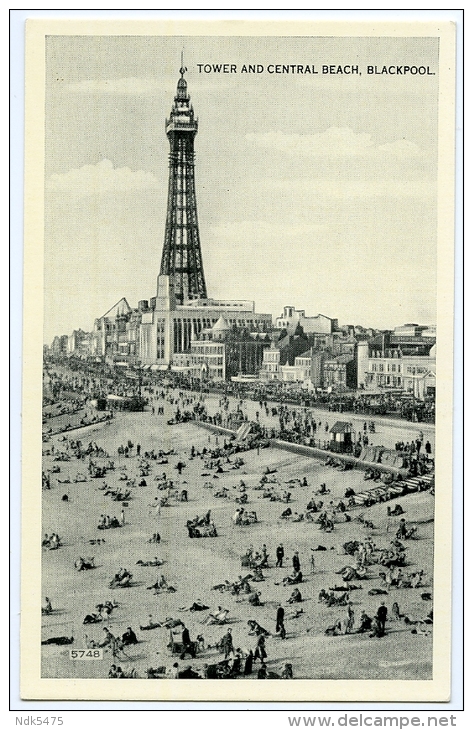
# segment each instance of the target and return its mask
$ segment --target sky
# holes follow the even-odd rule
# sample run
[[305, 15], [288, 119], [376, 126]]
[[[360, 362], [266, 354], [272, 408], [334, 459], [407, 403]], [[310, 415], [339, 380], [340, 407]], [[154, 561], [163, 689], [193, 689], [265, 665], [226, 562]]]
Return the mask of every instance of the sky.
[[[164, 237], [167, 197], [169, 143], [165, 134], [165, 118], [170, 114], [183, 52], [188, 90], [200, 124], [196, 140], [196, 188], [200, 235], [207, 290], [209, 297], [255, 300], [257, 311], [280, 315], [286, 304], [305, 310], [307, 317], [321, 313], [345, 323], [387, 329], [406, 322], [436, 323], [438, 41], [434, 38], [344, 37], [48, 36], [46, 44], [45, 144], [45, 264], [44, 341], [49, 344], [55, 335], [93, 329], [93, 322], [124, 295], [132, 306], [155, 295]], [[428, 65], [433, 75], [368, 75], [367, 66]], [[320, 73], [291, 74], [269, 73], [277, 63], [307, 65]], [[358, 66], [359, 74], [323, 74], [323, 65]], [[237, 73], [205, 73], [205, 64], [235, 64]], [[261, 65], [262, 73], [244, 73], [248, 64]]]

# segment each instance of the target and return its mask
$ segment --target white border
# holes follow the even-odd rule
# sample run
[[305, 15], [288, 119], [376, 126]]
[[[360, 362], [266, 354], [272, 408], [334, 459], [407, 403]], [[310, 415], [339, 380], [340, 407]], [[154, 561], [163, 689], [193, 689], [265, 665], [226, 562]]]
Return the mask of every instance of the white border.
[[[12, 302], [12, 505], [13, 530], [12, 535], [12, 619], [12, 709], [29, 712], [35, 709], [60, 711], [78, 709], [116, 709], [117, 703], [20, 702], [17, 686], [18, 668], [18, 624], [15, 618], [18, 614], [19, 570], [19, 489], [15, 488], [19, 485], [19, 397], [21, 386], [18, 364], [21, 354], [21, 283], [22, 261], [21, 255], [22, 221], [21, 181], [22, 161], [21, 98], [23, 91], [23, 22], [28, 17], [114, 19], [178, 18], [184, 20], [193, 18], [201, 20], [226, 18], [299, 20], [337, 19], [337, 10], [313, 11], [163, 11], [143, 10], [139, 11], [13, 10], [11, 19], [12, 45], [12, 195], [13, 203], [12, 226], [11, 290]], [[461, 463], [462, 403], [461, 374], [462, 293], [461, 278], [462, 266], [461, 231], [461, 156], [457, 162], [457, 217], [455, 353], [455, 438], [454, 461], [455, 468], [454, 545], [453, 657], [452, 698], [449, 703], [437, 703], [382, 704], [382, 709], [410, 710], [439, 709], [443, 714], [455, 709], [461, 709], [462, 695], [461, 667], [463, 662], [461, 628], [462, 545], [461, 540]], [[451, 20], [457, 23], [457, 77], [458, 89], [462, 89], [462, 41], [463, 21], [460, 11], [432, 10], [415, 11], [383, 10], [343, 10], [343, 20]], [[307, 714], [322, 710], [374, 710], [377, 705], [352, 703], [297, 704], [241, 703], [238, 708], [228, 703], [199, 703], [198, 709], [259, 709], [285, 711], [292, 707]], [[189, 709], [197, 707], [192, 703], [160, 703], [160, 709]], [[457, 129], [461, 126], [462, 103], [461, 92], [457, 99]], [[137, 709], [137, 703], [120, 703], [120, 710]], [[139, 703], [139, 709], [156, 709], [155, 703]], [[461, 150], [461, 135], [457, 142], [457, 157]]]

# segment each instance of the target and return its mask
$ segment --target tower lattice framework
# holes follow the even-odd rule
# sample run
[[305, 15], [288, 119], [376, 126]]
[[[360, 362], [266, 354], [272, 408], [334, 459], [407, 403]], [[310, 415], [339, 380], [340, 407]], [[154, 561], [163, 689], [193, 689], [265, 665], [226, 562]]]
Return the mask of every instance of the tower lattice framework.
[[186, 69], [181, 66], [177, 90], [170, 116], [166, 121], [166, 134], [170, 142], [168, 201], [164, 244], [160, 270], [160, 274], [169, 275], [173, 283], [176, 302], [182, 305], [186, 299], [207, 298], [198, 225], [194, 169], [194, 141], [198, 128], [198, 121], [194, 114], [184, 76]]

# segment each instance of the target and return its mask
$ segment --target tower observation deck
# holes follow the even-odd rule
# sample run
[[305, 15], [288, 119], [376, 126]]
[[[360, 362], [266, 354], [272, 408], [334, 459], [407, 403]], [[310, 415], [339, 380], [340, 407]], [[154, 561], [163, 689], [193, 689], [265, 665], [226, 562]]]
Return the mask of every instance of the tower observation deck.
[[184, 76], [186, 69], [181, 66], [177, 89], [169, 119], [166, 120], [166, 134], [170, 142], [168, 200], [164, 243], [161, 262], [160, 274], [169, 276], [173, 284], [176, 301], [179, 305], [189, 300], [207, 298], [198, 225], [194, 170], [194, 141], [198, 128], [198, 121], [194, 113]]

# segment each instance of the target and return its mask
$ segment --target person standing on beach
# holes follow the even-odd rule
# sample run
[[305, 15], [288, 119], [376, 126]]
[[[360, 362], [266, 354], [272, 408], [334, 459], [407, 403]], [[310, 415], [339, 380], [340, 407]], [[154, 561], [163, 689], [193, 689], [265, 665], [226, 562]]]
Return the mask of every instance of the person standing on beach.
[[284, 613], [285, 615], [284, 609], [280, 603], [277, 608], [276, 619], [276, 625], [275, 634], [280, 633], [281, 638], [284, 639], [286, 636], [286, 632], [284, 624]]

